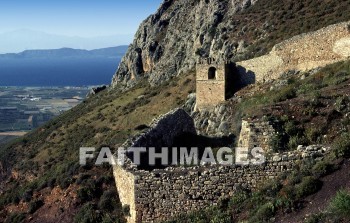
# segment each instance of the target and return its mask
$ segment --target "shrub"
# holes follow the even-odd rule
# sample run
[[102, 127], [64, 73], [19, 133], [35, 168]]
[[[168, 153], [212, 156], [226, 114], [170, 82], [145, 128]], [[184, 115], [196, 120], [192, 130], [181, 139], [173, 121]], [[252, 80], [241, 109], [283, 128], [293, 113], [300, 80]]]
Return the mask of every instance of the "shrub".
[[35, 213], [38, 209], [44, 205], [44, 202], [41, 200], [34, 200], [36, 201], [32, 201], [29, 205], [29, 211], [27, 211], [31, 214]]
[[317, 178], [324, 176], [334, 171], [335, 167], [334, 165], [326, 161], [321, 161], [319, 162], [318, 162], [313, 166], [312, 171], [313, 175]]
[[33, 194], [33, 190], [28, 190], [24, 192], [22, 197], [23, 201], [27, 202], [31, 201]]
[[278, 92], [276, 94], [273, 99], [273, 102], [277, 103], [278, 102], [284, 101], [288, 99], [291, 99], [296, 97], [296, 93], [295, 89], [291, 86], [290, 86], [286, 88], [285, 88]]
[[260, 188], [260, 192], [265, 195], [271, 197], [275, 197], [282, 187], [283, 185], [277, 180], [271, 180], [266, 183]]
[[348, 133], [341, 135], [340, 137], [336, 139], [334, 143], [334, 147], [333, 151], [335, 156], [339, 158], [339, 157], [348, 158], [350, 157], [350, 134]]
[[286, 149], [286, 143], [288, 139], [288, 137], [283, 133], [278, 133], [274, 135], [273, 136], [269, 143], [269, 145], [273, 152], [277, 152], [282, 151]]
[[344, 96], [341, 96], [337, 98], [336, 101], [335, 105], [336, 111], [340, 112], [345, 109], [348, 103], [348, 98]]
[[321, 134], [320, 130], [316, 128], [311, 127], [313, 128], [307, 128], [305, 132], [305, 134], [308, 140], [311, 142], [317, 143], [319, 139], [319, 137]]
[[65, 175], [61, 175], [57, 180], [57, 182], [58, 184], [61, 189], [65, 189], [68, 188], [71, 183], [71, 179], [70, 179], [66, 176]]
[[247, 200], [249, 196], [248, 196], [247, 192], [243, 191], [240, 191], [236, 192], [229, 202], [229, 206], [231, 207], [235, 207], [236, 210], [237, 208], [237, 207], [241, 206], [242, 203]]
[[267, 221], [272, 217], [274, 216], [276, 209], [273, 203], [272, 202], [268, 202], [264, 204], [257, 209], [255, 214], [253, 218], [252, 218], [250, 222], [262, 222]]
[[344, 190], [339, 190], [336, 195], [331, 201], [329, 207], [331, 213], [337, 216], [339, 216], [348, 220], [350, 220], [350, 193]]
[[288, 147], [290, 150], [294, 150], [296, 149], [298, 145], [303, 145], [307, 144], [307, 139], [303, 136], [295, 135], [297, 136], [294, 136], [290, 137], [288, 143]]
[[104, 192], [100, 199], [98, 206], [101, 210], [109, 211], [110, 212], [116, 209], [117, 203], [116, 199], [114, 198], [117, 198], [117, 193], [115, 191], [109, 190]]
[[303, 198], [309, 195], [316, 193], [322, 187], [322, 183], [321, 181], [310, 176], [307, 176], [303, 178], [300, 184], [296, 185], [296, 197], [299, 199]]
[[95, 188], [91, 186], [85, 186], [87, 187], [83, 187], [79, 189], [78, 188], [77, 195], [77, 196], [80, 202], [83, 203], [87, 202], [88, 201], [92, 201], [90, 200], [94, 199], [96, 191], [96, 188]]
[[285, 132], [290, 136], [294, 136], [298, 134], [299, 133], [299, 129], [298, 128], [293, 121], [289, 121], [285, 123], [284, 126]]
[[20, 223], [24, 222], [25, 218], [25, 214], [23, 213], [15, 213], [11, 214], [6, 220], [5, 223]]
[[76, 215], [74, 219], [74, 222], [79, 223], [98, 223], [102, 222], [102, 216], [100, 212], [96, 211], [96, 209], [95, 205], [88, 203], [82, 207]]

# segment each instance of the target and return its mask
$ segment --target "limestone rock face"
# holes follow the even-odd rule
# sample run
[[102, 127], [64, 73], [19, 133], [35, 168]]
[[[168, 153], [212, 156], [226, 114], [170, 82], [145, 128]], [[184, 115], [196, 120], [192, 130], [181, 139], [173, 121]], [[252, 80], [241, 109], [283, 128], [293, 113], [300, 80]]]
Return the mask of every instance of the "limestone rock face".
[[257, 0], [165, 0], [156, 13], [148, 17], [140, 26], [136, 34], [133, 42], [122, 60], [118, 69], [112, 80], [112, 86], [125, 87], [132, 86], [139, 78], [143, 76], [147, 77], [150, 83], [154, 85], [173, 76], [194, 69], [196, 60], [201, 56], [204, 57], [210, 56], [218, 60], [232, 57], [233, 52], [244, 51], [243, 45], [231, 40], [230, 42], [225, 36], [234, 28], [229, 16], [249, 7], [254, 4]]

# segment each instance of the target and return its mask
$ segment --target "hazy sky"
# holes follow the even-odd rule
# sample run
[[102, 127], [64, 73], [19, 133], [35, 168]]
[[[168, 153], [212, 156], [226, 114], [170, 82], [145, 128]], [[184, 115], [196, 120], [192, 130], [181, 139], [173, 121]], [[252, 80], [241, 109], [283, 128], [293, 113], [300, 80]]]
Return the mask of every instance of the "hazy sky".
[[104, 36], [123, 34], [134, 34], [140, 22], [148, 16], [156, 11], [162, 0], [0, 0], [0, 33], [8, 32], [19, 29], [28, 29], [41, 31], [49, 33], [64, 35], [85, 37]]

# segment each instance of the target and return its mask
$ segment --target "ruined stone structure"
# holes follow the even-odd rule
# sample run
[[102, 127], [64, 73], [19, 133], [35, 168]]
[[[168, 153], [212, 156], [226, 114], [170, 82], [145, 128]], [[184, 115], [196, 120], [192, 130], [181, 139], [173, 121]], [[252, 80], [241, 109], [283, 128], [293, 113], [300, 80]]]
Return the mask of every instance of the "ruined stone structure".
[[[237, 188], [242, 187], [253, 190], [262, 182], [266, 182], [266, 180], [276, 178], [279, 174], [293, 170], [300, 162], [300, 160], [312, 157], [322, 156], [326, 152], [324, 148], [317, 146], [302, 148], [296, 151], [279, 154], [271, 154], [263, 165], [252, 165], [241, 166], [233, 164], [231, 165], [212, 165], [188, 167], [174, 166], [170, 166], [164, 169], [144, 170], [132, 164], [130, 159], [123, 165], [115, 165], [113, 170], [120, 200], [123, 206], [128, 205], [130, 209], [130, 216], [126, 218], [129, 223], [154, 222], [158, 222], [171, 219], [181, 214], [203, 209], [211, 205], [219, 204], [220, 200], [229, 198], [234, 194]], [[187, 115], [183, 110], [179, 109], [167, 114], [152, 124], [150, 129], [133, 140], [127, 142], [124, 146], [129, 147], [137, 147], [142, 146], [147, 147], [154, 137], [161, 139], [155, 142], [168, 146], [173, 142], [174, 137], [188, 130], [193, 131], [193, 123], [190, 121], [191, 117]], [[253, 142], [261, 142], [266, 145], [266, 135], [272, 134], [272, 127], [266, 122], [258, 122], [244, 121], [241, 137], [244, 137], [241, 141], [241, 145], [249, 145]], [[258, 139], [252, 140], [251, 133], [259, 131], [263, 134], [257, 134]], [[263, 147], [263, 145], [256, 145]]]
[[254, 77], [250, 82], [250, 84], [257, 82], [262, 83], [269, 80], [280, 78], [282, 74], [290, 70], [305, 71], [324, 66], [347, 59], [350, 55], [350, 22], [345, 22], [326, 27], [314, 32], [299, 35], [275, 45], [271, 52], [269, 54], [249, 60], [236, 63], [240, 73], [243, 77], [247, 73]]
[[[244, 120], [238, 142], [238, 147], [262, 147], [269, 155], [263, 165], [253, 165], [239, 166], [234, 164], [225, 166], [221, 165], [212, 165], [189, 167], [170, 166], [162, 169], [156, 169], [146, 170], [134, 165], [128, 157], [125, 165], [115, 165], [113, 170], [121, 203], [130, 207], [130, 215], [127, 219], [128, 223], [155, 222], [169, 220], [177, 215], [203, 209], [233, 195], [238, 186], [254, 190], [260, 183], [278, 176], [279, 174], [293, 170], [303, 159], [316, 158], [324, 155], [327, 149], [320, 146], [299, 147], [295, 151], [276, 154], [271, 153], [268, 142], [275, 131], [271, 123], [265, 121], [249, 120]], [[232, 90], [235, 80], [243, 85], [252, 84], [272, 79], [277, 79], [285, 72], [292, 70], [299, 70], [304, 71], [346, 59], [350, 56], [350, 35], [349, 22], [330, 26], [315, 32], [294, 37], [275, 46], [270, 54], [250, 60], [236, 63], [238, 71], [234, 69], [227, 63], [219, 63], [211, 59], [203, 60], [197, 63], [197, 86], [196, 105], [198, 109], [212, 108], [218, 104], [225, 101], [228, 96], [228, 91]], [[126, 143], [124, 147], [172, 146], [177, 136], [186, 133], [196, 134], [196, 130], [192, 119], [184, 110], [178, 109], [167, 114], [155, 121], [147, 131]], [[220, 107], [217, 113], [222, 114], [221, 124], [214, 127], [226, 132], [229, 128], [225, 119], [226, 115], [224, 107]], [[203, 126], [208, 123], [208, 128], [213, 124], [208, 120], [198, 124]]]
[[183, 167], [172, 167], [162, 170], [145, 171], [135, 169], [131, 170], [124, 167], [118, 166], [114, 167], [114, 172], [120, 199], [123, 205], [128, 205], [130, 208], [130, 215], [127, 219], [129, 223], [154, 222], [158, 222], [168, 220], [181, 214], [188, 213], [197, 210], [201, 210], [211, 205], [218, 204], [219, 200], [230, 198], [234, 193], [237, 187], [243, 187], [249, 189], [253, 189], [260, 183], [276, 177], [281, 173], [287, 171], [291, 171], [296, 164], [295, 160], [301, 160], [301, 155], [297, 154], [288, 156], [282, 161], [276, 162], [270, 161], [261, 166], [256, 166], [252, 165], [246, 166], [222, 166], [218, 165], [212, 166], [181, 168]]
[[199, 61], [196, 66], [196, 86], [197, 104], [197, 108], [200, 109], [211, 107], [225, 101], [227, 97], [229, 89], [228, 86], [232, 79], [233, 75], [232, 63], [228, 62], [220, 63], [211, 58], [206, 58]]
[[350, 22], [345, 22], [326, 27], [317, 31], [296, 36], [292, 38], [275, 45], [270, 53], [266, 55], [248, 60], [235, 63], [237, 64], [227, 63], [218, 63], [210, 58], [198, 62], [196, 67], [197, 81], [197, 96], [197, 109], [210, 108], [224, 101], [228, 98], [228, 91], [234, 91], [249, 84], [262, 83], [266, 81], [280, 78], [285, 73], [289, 71], [306, 71], [344, 60], [350, 57]]
[[275, 133], [275, 129], [273, 127], [268, 121], [252, 120], [242, 120], [242, 123], [241, 130], [238, 143], [238, 147], [249, 148], [251, 149], [255, 147], [259, 147], [263, 148], [265, 152], [270, 152], [270, 141], [272, 137]]

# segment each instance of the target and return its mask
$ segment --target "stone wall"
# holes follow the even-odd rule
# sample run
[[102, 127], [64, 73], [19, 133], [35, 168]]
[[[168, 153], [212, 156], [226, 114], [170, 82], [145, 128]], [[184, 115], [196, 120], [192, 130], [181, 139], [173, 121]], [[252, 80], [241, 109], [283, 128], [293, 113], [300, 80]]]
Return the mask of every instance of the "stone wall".
[[135, 199], [135, 177], [133, 173], [128, 171], [121, 166], [117, 165], [113, 167], [113, 172], [114, 176], [119, 197], [120, 201], [123, 205], [128, 205], [130, 209], [130, 216], [127, 216], [127, 221], [130, 222], [137, 222], [137, 214], [135, 204], [136, 204]]
[[[125, 176], [116, 175], [116, 182], [125, 179], [132, 175], [134, 176], [134, 187], [128, 187], [118, 188], [119, 194], [129, 194], [133, 199], [127, 200], [120, 199], [123, 205], [130, 205], [132, 212], [128, 222], [132, 223], [151, 222], [159, 222], [172, 219], [178, 215], [204, 209], [211, 205], [215, 205], [223, 199], [230, 198], [235, 192], [238, 187], [242, 187], [253, 190], [260, 184], [270, 179], [274, 179], [282, 173], [292, 171], [299, 162], [304, 159], [320, 157], [325, 153], [325, 148], [315, 146], [311, 147], [307, 147], [297, 151], [273, 155], [269, 160], [262, 165], [255, 165], [239, 166], [235, 165], [227, 166], [217, 165], [193, 167], [169, 167], [163, 170], [143, 171], [145, 170], [126, 170], [122, 172]], [[115, 167], [115, 172], [122, 167]], [[134, 201], [134, 203], [124, 203]]]
[[[136, 147], [169, 147], [173, 145], [174, 138], [182, 134], [187, 133], [196, 134], [196, 132], [193, 119], [182, 109], [176, 109], [155, 119], [154, 119], [147, 130], [124, 143], [123, 148]], [[136, 165], [132, 165], [131, 160], [127, 160], [127, 164], [124, 166], [117, 165], [113, 166], [113, 172], [115, 179], [117, 189], [121, 203], [130, 207], [130, 216], [126, 217], [128, 222], [138, 222], [139, 215], [138, 212], [136, 199], [137, 195], [135, 193], [138, 189], [135, 188], [137, 184], [134, 173], [137, 169]]]
[[[277, 154], [269, 154], [266, 158], [266, 162], [260, 166], [251, 164], [246, 166], [234, 165], [219, 165], [215, 164], [190, 167], [172, 166], [162, 169], [145, 170], [134, 165], [129, 158], [123, 165], [117, 165], [113, 167], [116, 184], [121, 203], [130, 207], [130, 215], [127, 219], [128, 223], [157, 222], [170, 220], [178, 215], [204, 209], [211, 205], [216, 205], [223, 199], [230, 198], [235, 192], [238, 187], [242, 187], [253, 190], [260, 184], [277, 177], [282, 173], [292, 171], [303, 159], [316, 158], [324, 155], [326, 149], [320, 146], [310, 146], [308, 147], [300, 147], [296, 151]], [[179, 109], [171, 112], [154, 121], [149, 130], [144, 133], [125, 143], [124, 147], [155, 146], [166, 145], [170, 147], [174, 137], [181, 133], [194, 130], [193, 121], [184, 110]], [[256, 146], [267, 147], [268, 136], [273, 134], [274, 130], [268, 122], [246, 120], [242, 123], [241, 146], [251, 146], [252, 142]], [[154, 141], [154, 136], [161, 140]], [[155, 145], [151, 142], [160, 143]], [[226, 109], [222, 108], [222, 112]]]
[[275, 133], [275, 131], [273, 127], [268, 121], [252, 120], [242, 120], [242, 123], [241, 130], [238, 143], [238, 147], [250, 148], [259, 147], [263, 148], [265, 152], [270, 152], [270, 141], [273, 136]]
[[279, 44], [275, 45], [271, 52], [269, 54], [249, 60], [236, 63], [239, 69], [242, 81], [252, 84], [258, 82], [264, 82], [273, 79], [278, 79], [280, 75], [290, 70], [295, 70], [306, 71], [340, 61], [346, 59], [350, 56], [350, 22], [345, 22], [326, 27], [314, 32], [309, 33], [296, 36]]

